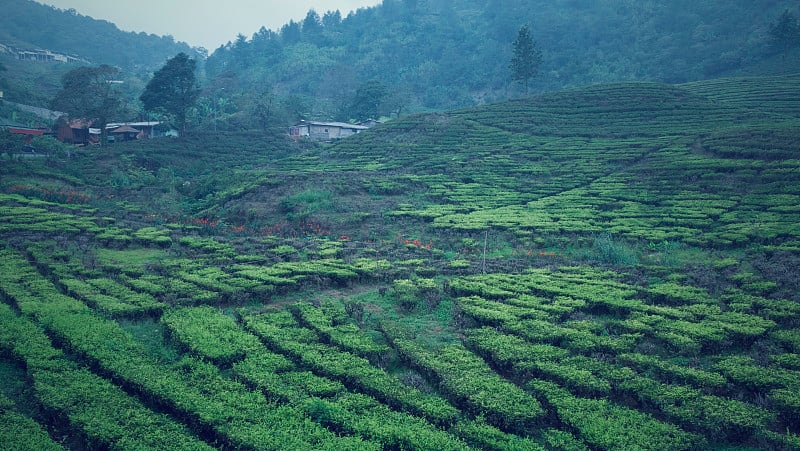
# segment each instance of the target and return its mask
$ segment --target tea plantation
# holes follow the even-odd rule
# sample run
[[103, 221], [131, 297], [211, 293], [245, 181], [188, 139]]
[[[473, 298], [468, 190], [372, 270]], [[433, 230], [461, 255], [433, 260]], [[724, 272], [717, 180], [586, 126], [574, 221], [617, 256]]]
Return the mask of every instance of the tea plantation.
[[723, 79], [680, 85], [633, 83], [598, 85], [457, 111], [402, 117], [336, 143], [293, 142], [281, 133], [198, 133], [193, 136], [75, 150], [70, 157], [21, 158], [3, 153], [0, 168], [0, 444], [3, 449], [560, 449], [800, 449], [800, 76]]

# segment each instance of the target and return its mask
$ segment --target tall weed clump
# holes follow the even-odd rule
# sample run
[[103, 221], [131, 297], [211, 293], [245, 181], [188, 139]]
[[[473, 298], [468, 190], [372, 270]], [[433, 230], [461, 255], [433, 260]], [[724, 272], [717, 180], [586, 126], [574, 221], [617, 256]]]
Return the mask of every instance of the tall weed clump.
[[638, 257], [636, 251], [630, 245], [623, 241], [616, 241], [609, 232], [605, 232], [595, 237], [592, 248], [593, 258], [598, 261], [614, 265], [623, 265], [627, 266], [634, 265], [638, 262]]

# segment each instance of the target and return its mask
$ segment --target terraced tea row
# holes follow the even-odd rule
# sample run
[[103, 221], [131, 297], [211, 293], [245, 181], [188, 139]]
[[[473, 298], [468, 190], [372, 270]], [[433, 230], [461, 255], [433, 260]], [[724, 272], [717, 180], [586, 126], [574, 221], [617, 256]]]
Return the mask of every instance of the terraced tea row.
[[165, 408], [181, 421], [195, 426], [201, 435], [208, 435], [211, 440], [251, 449], [277, 448], [290, 444], [304, 448], [353, 449], [362, 448], [373, 449], [373, 445], [355, 438], [340, 438], [312, 422], [301, 412], [289, 406], [273, 406], [260, 393], [250, 391], [244, 386], [223, 376], [217, 368], [187, 356], [169, 367], [147, 355], [143, 348], [115, 322], [106, 320], [91, 312], [86, 305], [60, 294], [54, 286], [39, 276], [19, 255], [9, 251], [3, 251], [3, 273], [9, 274], [12, 267], [16, 269], [17, 275], [4, 277], [2, 287], [22, 313], [36, 321], [65, 344], [69, 349], [124, 383], [126, 388]]
[[[35, 396], [44, 407], [66, 421], [78, 432], [86, 436], [89, 445], [120, 449], [139, 447], [171, 447], [177, 449], [213, 449], [196, 438], [183, 426], [164, 415], [154, 412], [137, 399], [130, 396], [110, 381], [72, 362], [60, 350], [55, 348], [39, 326], [14, 312], [7, 304], [0, 304], [0, 313], [4, 326], [0, 332], [0, 344], [5, 351], [10, 353], [26, 367], [27, 373], [35, 385]], [[2, 291], [6, 300], [22, 308], [29, 302], [27, 289], [18, 284], [36, 284], [36, 276], [22, 264], [16, 268], [21, 272], [12, 282], [8, 276], [3, 278]], [[38, 438], [32, 445], [37, 449], [53, 445], [47, 434], [40, 433], [30, 439]], [[14, 260], [19, 256], [3, 252], [4, 259], [11, 258], [11, 263], [23, 263]], [[59, 298], [48, 300], [53, 304], [59, 304]], [[22, 435], [13, 440], [24, 440]]]
[[[615, 275], [581, 268], [566, 268], [558, 272], [539, 270], [523, 275], [496, 275], [474, 276], [452, 281], [450, 286], [459, 293], [473, 296], [459, 298], [459, 306], [480, 325], [491, 326], [467, 330], [467, 344], [520, 383], [536, 378], [550, 381], [573, 393], [591, 397], [641, 400], [638, 408], [710, 438], [738, 441], [743, 435], [763, 433], [784, 422], [792, 422], [786, 409], [794, 402], [785, 396], [800, 387], [800, 372], [777, 365], [759, 366], [752, 359], [720, 355], [712, 356], [713, 352], [747, 346], [755, 340], [778, 336], [785, 332], [774, 322], [756, 315], [721, 311], [717, 300], [702, 291], [675, 284], [664, 284], [647, 289], [636, 289], [614, 281]], [[698, 355], [702, 350], [706, 361], [717, 362], [704, 367], [688, 368], [664, 359], [669, 354]], [[770, 400], [768, 410], [734, 400], [744, 392], [753, 403], [765, 396]], [[772, 361], [792, 360], [793, 353], [777, 353]], [[796, 304], [787, 302], [786, 307], [797, 309]], [[603, 360], [594, 359], [600, 350]], [[572, 319], [581, 316], [592, 321]], [[566, 392], [555, 390], [559, 397]], [[660, 318], [650, 323], [647, 318]], [[641, 375], [631, 368], [641, 369]]]
[[800, 76], [796, 75], [764, 77], [750, 77], [728, 78], [691, 83], [680, 85], [681, 88], [693, 93], [716, 101], [749, 109], [777, 113], [788, 116], [800, 117], [800, 98], [798, 94], [800, 86]]
[[[245, 133], [201, 134], [181, 140], [118, 143], [102, 152], [82, 148], [67, 160], [10, 161], [0, 167], [0, 342], [2, 367], [15, 385], [0, 393], [3, 426], [30, 433], [31, 446], [86, 448], [138, 447], [275, 449], [689, 449], [721, 447], [800, 448], [800, 344], [797, 270], [800, 247], [800, 171], [796, 76], [761, 80], [737, 79], [673, 86], [645, 83], [601, 85], [446, 113], [402, 117], [329, 146]], [[33, 380], [30, 393], [14, 388]]]

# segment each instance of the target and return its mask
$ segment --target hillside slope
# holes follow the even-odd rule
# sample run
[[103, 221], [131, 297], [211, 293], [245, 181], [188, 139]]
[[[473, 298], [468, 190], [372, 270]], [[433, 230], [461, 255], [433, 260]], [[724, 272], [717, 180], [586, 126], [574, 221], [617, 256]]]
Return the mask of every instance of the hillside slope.
[[208, 75], [229, 90], [234, 85], [244, 89], [268, 86], [281, 96], [295, 95], [303, 101], [301, 111], [316, 118], [329, 117], [344, 120], [355, 117], [349, 109], [359, 85], [376, 80], [387, 86], [392, 94], [384, 102], [384, 115], [402, 106], [402, 111], [444, 110], [503, 99], [522, 94], [519, 86], [512, 84], [508, 66], [516, 33], [526, 23], [544, 56], [539, 76], [532, 83], [533, 90], [543, 92], [590, 84], [626, 81], [650, 81], [677, 83], [716, 77], [756, 63], [775, 54], [768, 44], [768, 28], [786, 8], [797, 7], [789, 1], [754, 1], [734, 4], [716, 0], [659, 2], [651, 1], [552, 1], [386, 0], [376, 7], [363, 9], [343, 18], [335, 12], [311, 11], [303, 22], [291, 22], [278, 30], [261, 30], [215, 50], [208, 61]]
[[254, 133], [208, 133], [182, 139], [121, 143], [106, 149], [80, 149], [70, 158], [4, 158], [0, 173], [0, 370], [4, 376], [1, 442], [25, 448], [168, 447], [175, 449], [597, 449], [800, 448], [800, 120], [795, 116], [797, 76], [759, 79], [728, 79], [682, 85], [627, 83], [596, 85], [515, 101], [395, 120], [334, 144], [319, 144]]
[[0, 17], [0, 43], [26, 50], [44, 49], [74, 56], [88, 60], [95, 65], [108, 64], [128, 70], [152, 71], [160, 67], [168, 59], [180, 52], [192, 54], [192, 50], [187, 44], [175, 41], [170, 37], [164, 37], [143, 33], [123, 32], [112, 23], [81, 15], [73, 10], [66, 11], [30, 0], [5, 0], [3, 6], [3, 13]]
[[[733, 80], [693, 84], [686, 88], [652, 84], [622, 84], [597, 86], [434, 116], [421, 116], [390, 122], [381, 128], [334, 146], [329, 153], [353, 162], [392, 169], [394, 182], [418, 187], [411, 206], [399, 207], [395, 214], [429, 219], [433, 227], [479, 230], [490, 228], [510, 229], [518, 235], [536, 237], [607, 232], [654, 243], [669, 240], [707, 245], [790, 239], [796, 243], [797, 192], [789, 179], [798, 148], [797, 119], [792, 115], [797, 104], [792, 90], [798, 76], [759, 83]], [[754, 227], [753, 199], [773, 195], [786, 205], [762, 205], [770, 214], [770, 223]]]
[[[175, 42], [172, 38], [143, 33], [123, 32], [112, 23], [81, 15], [73, 10], [65, 11], [30, 0], [7, 0], [2, 3], [3, 13], [0, 17], [0, 63], [6, 70], [0, 72], [0, 90], [4, 90], [4, 98], [22, 104], [48, 108], [52, 100], [61, 87], [61, 77], [70, 70], [82, 65], [111, 65], [120, 68], [119, 79], [124, 82], [120, 87], [129, 109], [138, 110], [138, 98], [153, 72], [164, 64], [166, 60], [182, 51], [203, 60], [205, 56], [183, 42]], [[78, 58], [78, 62], [40, 62], [18, 59], [18, 52], [27, 52], [46, 51]], [[52, 126], [40, 122], [35, 125]]]
[[704, 97], [730, 105], [796, 117], [800, 115], [797, 109], [800, 101], [800, 77], [796, 74], [791, 75], [768, 77], [746, 77], [726, 78], [686, 84], [681, 86], [685, 90]]

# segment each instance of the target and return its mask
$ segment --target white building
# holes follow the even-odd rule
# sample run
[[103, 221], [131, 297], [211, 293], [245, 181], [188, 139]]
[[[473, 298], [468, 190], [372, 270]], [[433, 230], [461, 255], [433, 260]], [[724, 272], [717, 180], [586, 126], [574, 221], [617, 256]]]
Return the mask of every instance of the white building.
[[289, 135], [296, 139], [303, 137], [307, 137], [314, 140], [326, 141], [344, 138], [351, 136], [369, 128], [368, 126], [337, 122], [302, 121], [289, 129]]

